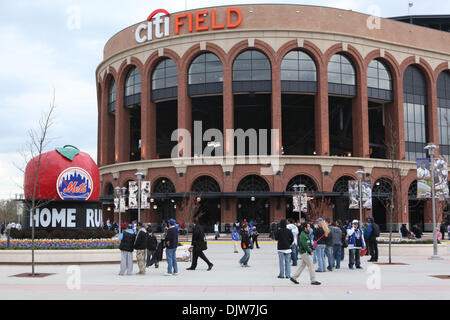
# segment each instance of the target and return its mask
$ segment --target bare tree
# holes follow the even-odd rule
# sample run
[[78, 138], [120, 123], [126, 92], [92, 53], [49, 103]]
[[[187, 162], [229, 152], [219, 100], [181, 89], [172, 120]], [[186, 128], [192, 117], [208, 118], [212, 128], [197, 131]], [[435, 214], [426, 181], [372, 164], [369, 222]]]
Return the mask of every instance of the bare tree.
[[0, 221], [6, 223], [12, 221], [18, 221], [18, 217], [16, 208], [16, 204], [14, 200], [0, 200]]
[[[45, 153], [51, 141], [49, 137], [49, 130], [53, 124], [53, 114], [55, 110], [55, 92], [53, 92], [53, 98], [50, 104], [48, 111], [42, 113], [41, 117], [38, 123], [38, 129], [28, 129], [28, 140], [25, 145], [25, 152], [21, 152], [25, 163], [29, 165], [28, 170], [31, 170], [33, 181], [32, 189], [28, 190], [23, 190], [28, 192], [32, 191], [30, 199], [26, 199], [24, 203], [24, 210], [30, 213], [30, 216], [32, 224], [31, 241], [32, 239], [32, 271], [31, 276], [35, 276], [35, 247], [34, 243], [35, 239], [35, 221], [34, 216], [37, 209], [46, 205], [52, 201], [48, 200], [36, 199], [39, 193], [38, 186], [39, 177], [42, 171], [51, 164]], [[15, 165], [19, 170], [25, 173], [25, 169]]]

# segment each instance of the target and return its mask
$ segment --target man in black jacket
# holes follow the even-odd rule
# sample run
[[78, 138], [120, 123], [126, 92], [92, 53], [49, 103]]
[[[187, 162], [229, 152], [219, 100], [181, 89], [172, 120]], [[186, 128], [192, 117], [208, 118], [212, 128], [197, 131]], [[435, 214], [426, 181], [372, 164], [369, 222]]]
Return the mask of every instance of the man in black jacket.
[[279, 259], [280, 272], [278, 278], [290, 278], [290, 269], [291, 253], [292, 251], [291, 246], [294, 241], [294, 237], [292, 232], [287, 227], [287, 220], [284, 219], [280, 221], [280, 229], [275, 233], [275, 238], [278, 242], [277, 247]]
[[250, 238], [248, 231], [248, 226], [249, 225], [245, 224], [242, 226], [241, 233], [241, 247], [244, 252], [244, 256], [240, 259], [239, 264], [240, 262], [241, 267], [249, 267], [248, 262], [250, 258], [251, 243]]
[[146, 230], [141, 222], [140, 221], [137, 225], [137, 236], [134, 245], [135, 250], [136, 248], [136, 253], [137, 261], [139, 269], [139, 273], [137, 273], [143, 275], [146, 273], [145, 264], [147, 245], [147, 234]]
[[208, 265], [207, 271], [210, 271], [212, 269], [213, 265], [208, 259], [205, 255], [203, 251], [207, 249], [207, 244], [205, 240], [205, 235], [202, 226], [199, 225], [198, 219], [194, 219], [194, 225], [191, 244], [193, 248], [192, 250], [193, 254], [192, 263], [190, 267], [186, 270], [195, 270], [197, 265], [198, 257], [205, 261]]
[[166, 255], [168, 266], [167, 275], [178, 275], [178, 269], [176, 257], [176, 252], [178, 245], [178, 233], [175, 227], [176, 220], [170, 218], [169, 222], [169, 227], [165, 238], [166, 250]]
[[132, 275], [133, 267], [133, 254], [134, 249], [135, 235], [132, 229], [131, 225], [128, 225], [126, 230], [124, 230], [122, 234], [119, 235], [120, 244], [119, 248], [121, 252], [121, 258], [120, 271], [119, 275], [124, 275], [126, 271], [128, 275]]
[[371, 227], [371, 231], [370, 235], [368, 239], [371, 258], [371, 259], [367, 261], [371, 262], [377, 262], [378, 260], [378, 248], [377, 239], [380, 235], [380, 228], [378, 224], [376, 224], [373, 217], [369, 217], [368, 219], [368, 223], [369, 223]]
[[156, 258], [155, 251], [156, 253], [158, 243], [157, 239], [153, 234], [153, 230], [149, 227], [147, 230], [147, 257], [146, 268], [150, 267], [154, 264], [155, 264], [155, 268], [158, 268], [159, 264], [158, 260]]

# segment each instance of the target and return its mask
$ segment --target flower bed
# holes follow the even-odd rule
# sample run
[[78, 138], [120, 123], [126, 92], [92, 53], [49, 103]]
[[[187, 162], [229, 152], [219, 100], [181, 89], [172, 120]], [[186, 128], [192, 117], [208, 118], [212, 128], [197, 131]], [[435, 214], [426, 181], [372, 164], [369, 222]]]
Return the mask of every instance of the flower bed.
[[[75, 239], [69, 240], [45, 239], [40, 240], [34, 240], [34, 250], [59, 250], [68, 249], [72, 250], [81, 249], [118, 249], [120, 242], [118, 239], [93, 239], [81, 240]], [[23, 240], [11, 240], [9, 249], [7, 246], [7, 240], [0, 241], [0, 250], [32, 250], [32, 241], [28, 239]]]

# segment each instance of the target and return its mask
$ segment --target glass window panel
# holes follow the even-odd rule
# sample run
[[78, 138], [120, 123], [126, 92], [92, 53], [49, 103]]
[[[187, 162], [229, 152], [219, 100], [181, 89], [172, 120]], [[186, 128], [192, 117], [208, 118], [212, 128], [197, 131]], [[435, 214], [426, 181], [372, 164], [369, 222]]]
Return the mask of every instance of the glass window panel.
[[190, 73], [194, 74], [195, 73], [204, 73], [205, 71], [205, 64], [203, 63], [199, 64], [192, 64], [190, 69], [189, 72]]
[[255, 70], [269, 70], [270, 68], [270, 64], [268, 60], [252, 60], [252, 69]]
[[354, 69], [352, 65], [344, 64], [342, 66], [342, 73], [351, 74], [355, 74]]
[[168, 77], [167, 79], [166, 77], [165, 86], [167, 88], [172, 87], [176, 87], [178, 84], [178, 78], [176, 77]]
[[419, 142], [424, 142], [423, 139], [424, 141], [422, 134], [422, 125], [420, 124], [415, 124], [415, 136], [416, 140], [414, 141]]
[[155, 69], [153, 73], [153, 77], [151, 78], [155, 79], [159, 79], [164, 77], [165, 72], [163, 68], [159, 68]]
[[139, 83], [135, 85], [134, 88], [134, 94], [140, 93], [142, 92], [142, 88], [141, 83]]
[[271, 74], [269, 70], [253, 70], [252, 73], [252, 80], [256, 81], [259, 80], [271, 80]]
[[196, 58], [194, 59], [193, 63], [203, 63], [205, 62], [206, 54], [202, 54], [200, 55]]
[[378, 69], [378, 61], [376, 60], [372, 60], [369, 65], [369, 69], [370, 68]]
[[302, 53], [298, 51], [290, 51], [290, 52], [286, 54], [283, 60], [288, 59], [297, 60], [299, 57], [299, 53]]
[[206, 62], [216, 62], [214, 61], [220, 62], [220, 60], [215, 54], [209, 53], [207, 54], [206, 55]]
[[172, 66], [174, 67], [170, 67], [166, 68], [165, 75], [167, 77], [177, 76], [178, 74], [176, 66]]
[[413, 122], [415, 121], [414, 110], [415, 109], [413, 104], [409, 103], [407, 104], [408, 108], [408, 120], [409, 122]]
[[378, 86], [379, 88], [378, 79], [372, 78], [368, 78], [367, 81], [367, 86], [371, 88], [378, 88]]
[[207, 73], [206, 76], [206, 82], [209, 83], [219, 82], [223, 82], [223, 77], [222, 72], [215, 72], [213, 73]]
[[408, 141], [416, 141], [415, 136], [415, 124], [411, 122], [409, 122], [407, 123], [408, 127]]
[[328, 82], [333, 83], [341, 83], [341, 75], [337, 73], [329, 73], [328, 76]]
[[414, 106], [415, 110], [415, 122], [418, 123], [423, 123], [424, 121], [424, 119], [422, 117], [422, 106], [420, 105], [415, 104]]
[[316, 74], [316, 72], [305, 71], [301, 71], [300, 74], [300, 80], [303, 81], [317, 81]]
[[206, 62], [205, 67], [206, 65], [206, 70], [207, 72], [222, 71], [222, 66], [221, 62], [217, 60], [218, 61], [212, 61]]
[[299, 75], [298, 71], [294, 71], [282, 70], [281, 73], [281, 80], [296, 81], [300, 80], [299, 79]]
[[332, 72], [339, 73], [341, 72], [341, 68], [339, 63], [331, 62], [330, 62], [328, 66], [328, 72]]
[[301, 60], [299, 62], [299, 68], [300, 70], [311, 71], [316, 71], [316, 67], [314, 62], [310, 60], [311, 61]]
[[298, 62], [297, 60], [283, 60], [282, 62], [281, 69], [284, 70], [298, 70], [299, 67]]
[[189, 77], [189, 83], [192, 84], [198, 84], [205, 83], [205, 74], [203, 73], [199, 73], [201, 74], [191, 74]]
[[392, 90], [391, 83], [390, 81], [386, 80], [380, 80], [379, 83], [379, 88], [381, 89], [388, 90]]
[[233, 70], [251, 70], [251, 60], [236, 60], [233, 66]]
[[378, 78], [378, 70], [373, 68], [369, 67], [367, 71], [368, 78], [369, 77], [374, 78]]
[[252, 80], [251, 77], [251, 72], [247, 71], [233, 71], [233, 81], [248, 81]]
[[236, 60], [246, 59], [250, 60], [252, 56], [251, 55], [251, 50], [247, 50], [245, 51], [240, 54], [239, 55]]
[[341, 63], [340, 62], [341, 60], [341, 56], [339, 55], [335, 55], [331, 57], [330, 61], [335, 62]]
[[379, 70], [379, 75], [380, 79], [386, 80], [390, 80], [390, 77], [388, 72], [386, 71], [388, 70], [382, 69]]
[[355, 76], [353, 75], [343, 74], [342, 77], [342, 84], [353, 85], [355, 85]]
[[164, 79], [156, 79], [158, 80], [153, 80], [152, 87], [153, 90], [161, 89], [165, 87], [165, 83]]
[[267, 60], [267, 57], [262, 53], [256, 50], [251, 50], [251, 57], [254, 61], [256, 59]]
[[312, 62], [312, 58], [306, 53], [302, 51], [297, 51], [298, 53], [298, 58], [302, 60], [311, 60]]
[[133, 87], [127, 87], [125, 91], [125, 96], [129, 96], [134, 94], [133, 89]]

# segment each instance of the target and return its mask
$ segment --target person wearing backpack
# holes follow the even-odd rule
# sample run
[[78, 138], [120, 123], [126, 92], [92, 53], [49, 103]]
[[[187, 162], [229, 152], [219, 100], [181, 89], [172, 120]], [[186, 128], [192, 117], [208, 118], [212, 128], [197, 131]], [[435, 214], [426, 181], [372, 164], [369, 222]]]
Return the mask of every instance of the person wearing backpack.
[[378, 224], [376, 224], [373, 217], [369, 217], [368, 220], [369, 225], [368, 228], [370, 228], [370, 233], [368, 236], [369, 247], [370, 253], [371, 258], [370, 258], [369, 262], [377, 262], [378, 260], [378, 248], [377, 239], [380, 235], [380, 228]]
[[136, 251], [137, 262], [139, 270], [138, 274], [143, 275], [145, 275], [146, 271], [146, 261], [145, 261], [147, 253], [147, 237], [148, 237], [146, 229], [144, 227], [143, 223], [139, 222], [136, 224], [137, 228], [137, 234], [135, 239], [134, 248]]
[[199, 224], [199, 220], [196, 218], [194, 221], [194, 225], [191, 244], [193, 248], [192, 250], [193, 256], [191, 266], [186, 270], [196, 270], [198, 258], [200, 258], [206, 262], [208, 266], [207, 271], [210, 271], [214, 265], [208, 259], [205, 255], [203, 251], [207, 250], [207, 244], [205, 239], [205, 235], [203, 229]]
[[244, 252], [244, 256], [239, 260], [241, 267], [249, 267], [248, 262], [250, 258], [251, 243], [247, 224], [243, 224], [241, 234], [241, 247]]
[[120, 270], [119, 275], [124, 276], [125, 272], [129, 275], [132, 275], [133, 267], [133, 255], [135, 238], [136, 238], [131, 225], [127, 225], [126, 230], [123, 230], [122, 234], [119, 235], [118, 239], [120, 240], [120, 244], [119, 248], [121, 252], [121, 259]]

